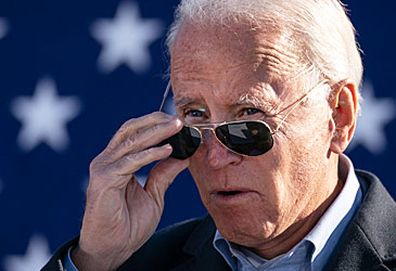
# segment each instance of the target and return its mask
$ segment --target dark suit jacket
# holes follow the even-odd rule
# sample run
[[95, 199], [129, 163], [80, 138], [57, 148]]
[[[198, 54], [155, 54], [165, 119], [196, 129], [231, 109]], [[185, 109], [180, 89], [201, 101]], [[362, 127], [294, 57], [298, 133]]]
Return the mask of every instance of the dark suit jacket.
[[[367, 185], [362, 204], [342, 237], [325, 270], [340, 271], [382, 271], [389, 270], [396, 271], [396, 203], [382, 185], [376, 176], [364, 171], [356, 171], [359, 179], [365, 181]], [[212, 244], [215, 231], [215, 226], [210, 216], [199, 219], [194, 219], [174, 225], [157, 233], [136, 253], [119, 268], [120, 271], [149, 270], [164, 270], [181, 271], [204, 270], [223, 271], [230, 270], [223, 258], [214, 248]], [[63, 258], [69, 246], [76, 244], [77, 240], [72, 240], [57, 251], [50, 261], [42, 270], [47, 271], [61, 270], [59, 259]]]

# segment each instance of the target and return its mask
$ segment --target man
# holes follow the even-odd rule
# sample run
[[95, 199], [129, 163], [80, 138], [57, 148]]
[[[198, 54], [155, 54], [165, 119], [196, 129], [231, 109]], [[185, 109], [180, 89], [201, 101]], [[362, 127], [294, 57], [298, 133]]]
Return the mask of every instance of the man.
[[[171, 61], [171, 80], [178, 117], [157, 112], [126, 122], [115, 135], [107, 147], [91, 164], [86, 207], [80, 237], [62, 247], [47, 264], [44, 270], [140, 270], [396, 270], [396, 204], [374, 175], [361, 171], [355, 171], [351, 162], [343, 153], [352, 139], [359, 107], [359, 86], [362, 75], [362, 65], [352, 26], [338, 0], [257, 0], [182, 0], [168, 38]], [[192, 173], [202, 200], [209, 213], [207, 217], [181, 223], [153, 235], [162, 214], [165, 192], [177, 174], [187, 167]], [[157, 160], [161, 161], [152, 169], [144, 189], [137, 182], [134, 173], [143, 166]]]

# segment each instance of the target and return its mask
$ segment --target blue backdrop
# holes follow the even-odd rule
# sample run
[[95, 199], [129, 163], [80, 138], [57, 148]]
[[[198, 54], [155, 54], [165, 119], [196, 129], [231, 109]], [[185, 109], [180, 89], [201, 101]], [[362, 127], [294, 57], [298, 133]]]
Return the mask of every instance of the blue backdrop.
[[[164, 35], [173, 15], [177, 0], [158, 1], [150, 0], [138, 0], [105, 1], [1, 0], [0, 5], [0, 91], [0, 212], [2, 217], [0, 235], [0, 269], [9, 271], [38, 270], [59, 245], [79, 232], [84, 203], [84, 193], [88, 178], [88, 167], [90, 160], [100, 152], [117, 129], [127, 119], [157, 110], [166, 83], [163, 77], [168, 65], [164, 42]], [[379, 176], [395, 198], [396, 186], [393, 174], [396, 144], [396, 93], [393, 85], [396, 75], [396, 34], [394, 15], [396, 4], [392, 1], [348, 0], [348, 4], [353, 21], [359, 33], [359, 41], [364, 52], [365, 80], [362, 90], [365, 99], [356, 137], [348, 152], [357, 167], [371, 170]], [[166, 206], [160, 227], [187, 218], [205, 213], [191, 178], [187, 171], [179, 176], [166, 195]], [[147, 168], [138, 174], [144, 180]]]

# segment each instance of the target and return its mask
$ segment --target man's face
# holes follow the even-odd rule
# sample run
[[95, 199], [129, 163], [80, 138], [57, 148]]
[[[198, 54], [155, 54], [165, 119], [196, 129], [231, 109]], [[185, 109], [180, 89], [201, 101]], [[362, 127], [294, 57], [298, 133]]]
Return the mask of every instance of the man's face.
[[[292, 224], [307, 219], [329, 193], [330, 189], [326, 183], [331, 137], [329, 125], [331, 114], [325, 98], [300, 104], [289, 116], [278, 132], [274, 136], [274, 146], [268, 153], [254, 157], [246, 157], [230, 152], [218, 142], [213, 134], [205, 134], [204, 142], [190, 159], [190, 170], [193, 176], [204, 204], [215, 221], [217, 227], [223, 236], [230, 241], [252, 248], [271, 246], [271, 242], [287, 231], [293, 231]], [[273, 130], [278, 125], [284, 114], [274, 117], [267, 116], [277, 112], [298, 99], [316, 83], [313, 83], [306, 88], [302, 87], [303, 80], [286, 80], [286, 75], [298, 67], [298, 58], [288, 50], [288, 40], [281, 35], [268, 31], [252, 30], [246, 25], [223, 27], [207, 27], [202, 30], [186, 23], [177, 37], [172, 51], [171, 72], [175, 101], [178, 115], [187, 124], [209, 123], [245, 119], [266, 121]], [[319, 86], [310, 96], [320, 96], [321, 90]]]

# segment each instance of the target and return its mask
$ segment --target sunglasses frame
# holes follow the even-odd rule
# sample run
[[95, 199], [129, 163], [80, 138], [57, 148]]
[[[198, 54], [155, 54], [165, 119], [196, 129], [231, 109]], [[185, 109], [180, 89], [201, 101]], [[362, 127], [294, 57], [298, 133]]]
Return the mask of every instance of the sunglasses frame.
[[[323, 84], [327, 84], [329, 80], [322, 80], [310, 89], [302, 96], [298, 99], [279, 111], [275, 114], [266, 117], [275, 117], [280, 114], [285, 113], [281, 120], [274, 130], [270, 126], [270, 125], [263, 120], [235, 120], [229, 121], [208, 123], [189, 125], [183, 125], [189, 128], [193, 128], [199, 132], [200, 136], [200, 144], [202, 144], [204, 138], [202, 130], [210, 130], [214, 134], [217, 141], [228, 150], [235, 154], [248, 157], [252, 157], [252, 156], [241, 153], [236, 152], [220, 141], [216, 134], [215, 129], [220, 126], [230, 124], [234, 124], [250, 122], [257, 122], [265, 125], [268, 129], [272, 138], [273, 144], [275, 141], [273, 135], [277, 133], [287, 118], [307, 97], [311, 92], [319, 86]], [[169, 80], [166, 88], [164, 92], [161, 104], [159, 108], [159, 112], [162, 112], [166, 99], [169, 94], [171, 87], [171, 81]], [[272, 147], [269, 150], [263, 153], [264, 154], [269, 151]], [[198, 145], [197, 149], [200, 147]]]
[[[272, 137], [272, 141], [274, 140], [273, 139], [272, 135], [276, 133], [276, 131], [272, 131], [271, 127], [264, 121], [262, 120], [235, 120], [231, 121], [228, 121], [212, 123], [205, 124], [189, 125], [184, 125], [185, 127], [192, 128], [199, 132], [201, 141], [200, 144], [204, 143], [204, 139], [203, 130], [208, 130], [212, 132], [218, 142], [224, 147], [228, 150], [235, 154], [248, 157], [252, 157], [252, 155], [248, 155], [246, 154], [240, 153], [232, 149], [225, 144], [218, 138], [215, 130], [219, 127], [224, 125], [235, 124], [251, 122], [264, 124], [263, 125], [270, 131], [270, 136]], [[197, 149], [199, 148], [198, 146]]]

